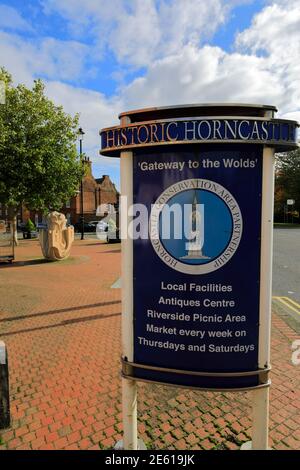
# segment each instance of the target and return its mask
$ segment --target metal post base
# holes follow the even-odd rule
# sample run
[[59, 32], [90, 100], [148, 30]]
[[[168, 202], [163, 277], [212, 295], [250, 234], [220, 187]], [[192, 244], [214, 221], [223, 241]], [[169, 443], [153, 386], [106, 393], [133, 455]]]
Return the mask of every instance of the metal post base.
[[[240, 448], [240, 450], [252, 450], [252, 441], [248, 441], [244, 443], [243, 443]], [[272, 450], [272, 448], [270, 447], [266, 450]]]
[[244, 443], [243, 443], [240, 448], [240, 450], [252, 450], [252, 441], [248, 441]]
[[7, 349], [5, 343], [2, 341], [0, 341], [0, 429], [6, 429], [10, 427], [10, 421], [11, 423], [10, 414], [10, 406], [9, 385], [9, 373], [8, 364]]
[[[143, 440], [142, 439], [138, 439], [138, 449], [136, 450], [147, 450], [146, 446]], [[114, 447], [114, 450], [124, 450], [123, 441], [124, 440], [121, 440], [117, 442]]]

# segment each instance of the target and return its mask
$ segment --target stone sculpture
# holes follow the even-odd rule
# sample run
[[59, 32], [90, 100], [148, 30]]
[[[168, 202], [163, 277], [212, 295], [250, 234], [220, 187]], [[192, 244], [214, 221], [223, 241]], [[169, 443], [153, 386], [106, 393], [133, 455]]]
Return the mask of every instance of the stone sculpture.
[[50, 213], [47, 217], [47, 229], [40, 230], [39, 235], [39, 239], [43, 254], [46, 259], [54, 261], [66, 259], [69, 257], [72, 244], [74, 240], [74, 229], [72, 226], [66, 227], [66, 219], [64, 214], [55, 211]]

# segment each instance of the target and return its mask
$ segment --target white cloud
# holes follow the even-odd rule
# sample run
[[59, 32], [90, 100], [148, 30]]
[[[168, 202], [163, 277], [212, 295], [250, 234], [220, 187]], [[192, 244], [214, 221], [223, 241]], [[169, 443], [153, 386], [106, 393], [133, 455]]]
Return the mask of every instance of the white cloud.
[[[82, 73], [86, 76], [88, 72], [84, 66], [86, 58], [88, 54], [87, 47], [74, 41], [61, 41], [50, 38], [43, 38], [39, 44], [35, 44], [17, 35], [6, 33], [0, 31], [0, 65], [6, 67], [13, 77], [16, 84], [21, 82], [31, 87], [34, 79], [41, 76], [46, 77], [46, 94], [58, 105], [62, 105], [67, 113], [74, 115], [80, 112], [80, 124], [85, 130], [85, 150], [94, 162], [99, 162], [100, 137], [99, 132], [101, 127], [118, 124], [118, 113], [123, 107], [118, 97], [107, 99], [102, 93], [74, 86], [63, 82], [63, 80], [73, 80], [80, 79]], [[100, 160], [104, 166], [117, 167], [117, 162], [108, 159]]]
[[119, 98], [108, 99], [101, 93], [68, 85], [58, 81], [46, 82], [46, 90], [47, 96], [57, 104], [63, 106], [66, 112], [72, 115], [80, 112], [80, 125], [84, 130], [86, 134], [84, 138], [85, 142], [85, 148], [93, 152], [97, 147], [98, 151], [100, 147], [100, 141], [99, 132], [100, 128], [112, 125], [118, 125], [118, 115], [123, 106]]
[[158, 0], [109, 0], [86, 0], [83, 5], [81, 0], [43, 0], [45, 13], [60, 13], [69, 23], [69, 27], [74, 34], [88, 35], [93, 41], [98, 53], [106, 49], [112, 52], [119, 62], [136, 66], [148, 66], [151, 61], [176, 52], [188, 44], [199, 45], [211, 37], [218, 27], [224, 23], [233, 7], [238, 4], [248, 3], [247, 0], [234, 0], [230, 1], [220, 0], [211, 0], [207, 2], [200, 0]]
[[75, 41], [62, 41], [52, 38], [44, 38], [38, 42], [27, 40], [18, 35], [6, 33], [0, 31], [0, 55], [1, 65], [6, 67], [18, 81], [21, 81], [27, 84], [31, 82], [33, 77], [43, 76], [49, 79], [68, 80], [80, 79], [81, 74], [84, 72], [86, 77], [87, 72], [85, 68], [85, 62], [89, 55], [89, 47]]
[[[212, 36], [219, 26], [224, 23], [231, 8], [231, 2], [225, 2], [217, 0], [212, 0], [208, 2], [201, 0], [186, 0], [184, 3], [179, 0], [171, 3], [162, 3], [161, 8], [161, 14], [162, 48], [166, 53], [177, 52], [179, 48], [187, 44], [199, 45]], [[166, 42], [166, 47], [163, 46]]]
[[[238, 35], [237, 39], [237, 43], [241, 45], [256, 51], [260, 49], [264, 49], [269, 52], [274, 51], [284, 42], [292, 43], [294, 38], [299, 43], [299, 25], [300, 17], [299, 2], [290, 1], [287, 5], [282, 5], [278, 3], [275, 3], [265, 8], [255, 16], [250, 27]], [[286, 52], [289, 53], [288, 49]]]
[[18, 31], [33, 31], [32, 27], [20, 14], [17, 10], [7, 5], [1, 4], [0, 7], [0, 28], [3, 28]]
[[200, 0], [176, 0], [172, 2], [160, 1], [157, 7], [153, 0], [140, 1], [134, 0], [132, 10], [121, 16], [117, 19], [117, 26], [110, 36], [110, 42], [109, 46], [115, 53], [119, 61], [130, 63], [134, 65], [149, 65], [152, 60], [166, 56], [179, 50], [187, 44], [199, 45], [211, 36], [219, 25], [223, 23], [230, 8], [223, 2], [219, 0], [211, 0], [207, 2]]
[[127, 106], [132, 107], [156, 106], [187, 103], [218, 102], [242, 102], [246, 103], [259, 102], [266, 104], [275, 104], [285, 91], [278, 77], [269, 70], [266, 60], [252, 55], [244, 55], [237, 53], [229, 54], [217, 47], [206, 46], [200, 49], [194, 46], [186, 46], [177, 54], [155, 62], [149, 68], [146, 76], [135, 80], [123, 90], [123, 96]]
[[[109, 35], [109, 41], [107, 45], [115, 54], [119, 62], [126, 62], [135, 65], [144, 65], [148, 63], [158, 50], [161, 36], [158, 15], [152, 0], [145, 0], [143, 3], [137, 0], [133, 0], [133, 4], [132, 11], [125, 12], [116, 18], [116, 28], [112, 29]], [[98, 32], [101, 36], [101, 31]]]
[[[250, 27], [239, 34], [236, 39], [236, 46], [240, 51], [255, 54], [263, 55], [268, 69], [272, 76], [276, 77], [283, 90], [277, 97], [277, 103], [280, 108], [282, 114], [291, 114], [299, 118], [300, 102], [300, 12], [298, 0], [277, 0], [265, 8], [255, 16]], [[265, 86], [269, 88], [270, 84], [266, 82]]]
[[65, 80], [72, 80], [80, 78], [81, 74], [84, 73], [86, 79], [87, 72], [85, 65], [85, 61], [89, 53], [89, 47], [76, 41], [62, 41], [51, 38], [47, 38], [43, 40], [41, 45], [38, 49], [38, 58], [39, 56], [41, 70], [45, 73], [47, 77]]
[[152, 61], [143, 77], [136, 78], [132, 83], [122, 89], [123, 100], [127, 108], [203, 102], [234, 102], [272, 104], [279, 108], [279, 116], [300, 120], [300, 13], [298, 1], [288, 0], [281, 0], [268, 5], [254, 17], [251, 26], [236, 37], [236, 52], [228, 53], [218, 47], [207, 46], [201, 47], [192, 43], [187, 44], [175, 53], [167, 55], [161, 59]]
[[299, 1], [290, 0], [289, 2], [283, 1], [275, 3], [267, 7], [255, 16], [250, 27], [239, 34], [236, 39], [236, 44], [239, 49], [246, 51], [250, 51], [253, 53], [263, 53], [269, 56], [274, 56], [274, 63], [281, 61], [288, 63], [292, 60], [299, 59], [300, 51], [300, 14]]
[[[109, 125], [118, 124], [118, 113], [123, 107], [117, 96], [109, 100], [102, 93], [74, 86], [63, 82], [65, 80], [76, 80], [79, 85], [82, 74], [86, 80], [88, 72], [85, 66], [85, 60], [89, 54], [88, 47], [75, 41], [61, 41], [51, 38], [44, 38], [38, 43], [34, 43], [15, 34], [11, 34], [0, 31], [0, 65], [5, 67], [12, 75], [15, 83], [24, 83], [31, 88], [34, 78], [45, 77], [46, 83], [46, 93], [57, 105], [63, 105], [66, 112], [72, 115], [80, 112], [80, 125], [86, 130], [85, 143], [85, 150], [94, 161], [99, 162], [100, 139], [99, 132], [100, 128]], [[105, 158], [102, 163], [108, 165], [117, 166], [117, 163]]]
[[[84, 4], [79, 0], [44, 0], [49, 13], [55, 11], [67, 18], [73, 30], [93, 38], [94, 46], [89, 50], [80, 41], [61, 41], [51, 38], [42, 38], [39, 44], [22, 39], [16, 35], [0, 32], [0, 49], [1, 65], [5, 65], [18, 81], [31, 84], [34, 77], [41, 75], [47, 78], [46, 90], [49, 97], [71, 114], [81, 113], [81, 125], [86, 132], [84, 148], [97, 164], [101, 163], [101, 172], [110, 172], [109, 168], [115, 169], [119, 160], [98, 158], [100, 145], [99, 128], [119, 123], [117, 115], [122, 111], [139, 107], [208, 102], [234, 102], [271, 104], [279, 107], [280, 115], [290, 119], [300, 119], [300, 13], [297, 0], [279, 0], [266, 5], [254, 18], [249, 28], [237, 35], [234, 52], [228, 53], [221, 48], [205, 45], [205, 41], [229, 15], [234, 3], [219, 0], [205, 1], [131, 0], [86, 0]], [[77, 79], [79, 84], [82, 75], [88, 73], [85, 67], [86, 59], [94, 56], [94, 67], [106, 47], [110, 50], [124, 67], [146, 65], [145, 74], [133, 80], [129, 85], [121, 87], [111, 99], [101, 93], [69, 85], [62, 81]]]
[[108, 99], [101, 93], [82, 88], [78, 88], [56, 81], [46, 82], [46, 95], [58, 105], [62, 105], [65, 111], [73, 116], [80, 111], [80, 125], [83, 129], [85, 133], [83, 144], [83, 150], [89, 157], [93, 163], [93, 174], [98, 177], [104, 174], [111, 174], [114, 182], [119, 186], [119, 159], [100, 156], [99, 153], [101, 146], [101, 141], [99, 133], [101, 128], [119, 124], [118, 114], [124, 107], [119, 98]]
[[12, 74], [14, 79], [19, 83], [20, 82], [24, 83], [27, 85], [31, 84], [33, 79], [32, 69], [30, 68], [27, 60], [28, 50], [25, 52], [21, 39], [17, 36], [10, 34], [5, 33], [0, 31], [0, 60], [1, 66], [3, 66]]

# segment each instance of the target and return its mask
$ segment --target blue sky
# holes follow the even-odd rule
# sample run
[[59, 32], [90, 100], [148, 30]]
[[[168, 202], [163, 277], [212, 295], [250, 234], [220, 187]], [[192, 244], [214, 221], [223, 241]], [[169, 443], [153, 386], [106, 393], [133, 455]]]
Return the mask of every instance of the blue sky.
[[117, 122], [118, 112], [140, 107], [202, 102], [250, 102], [277, 105], [281, 116], [300, 119], [300, 32], [300, 12], [298, 0], [209, 0], [86, 0], [14, 0], [0, 1], [0, 65], [4, 66], [12, 73], [16, 83], [22, 82], [29, 86], [35, 78], [40, 77], [45, 81], [47, 94], [56, 102], [63, 105], [68, 113], [81, 113], [81, 124], [86, 132], [85, 150], [93, 160], [93, 170], [96, 177], [108, 173], [119, 186], [119, 161], [99, 156], [99, 129]]

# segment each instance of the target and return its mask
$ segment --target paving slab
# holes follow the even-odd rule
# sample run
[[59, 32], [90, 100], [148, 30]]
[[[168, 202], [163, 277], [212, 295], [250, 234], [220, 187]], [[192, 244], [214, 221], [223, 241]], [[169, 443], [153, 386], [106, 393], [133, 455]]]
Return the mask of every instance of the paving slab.
[[[11, 428], [0, 432], [0, 449], [109, 449], [122, 438], [121, 383], [120, 377], [121, 311], [121, 289], [111, 287], [120, 277], [120, 244], [110, 245], [90, 239], [75, 241], [70, 259], [66, 262], [44, 263], [37, 240], [21, 242], [16, 254], [16, 261], [12, 266], [0, 265], [0, 339], [7, 344], [10, 366]], [[139, 383], [138, 407], [139, 435], [150, 449], [203, 449], [237, 449], [251, 437], [251, 393], [234, 393], [200, 392], [164, 386]], [[300, 449], [300, 367], [292, 364], [292, 344], [300, 335], [283, 317], [274, 313], [272, 325], [272, 380], [270, 410], [270, 445], [275, 449]]]

